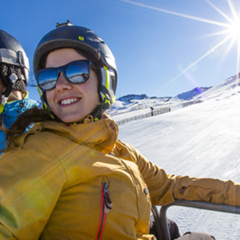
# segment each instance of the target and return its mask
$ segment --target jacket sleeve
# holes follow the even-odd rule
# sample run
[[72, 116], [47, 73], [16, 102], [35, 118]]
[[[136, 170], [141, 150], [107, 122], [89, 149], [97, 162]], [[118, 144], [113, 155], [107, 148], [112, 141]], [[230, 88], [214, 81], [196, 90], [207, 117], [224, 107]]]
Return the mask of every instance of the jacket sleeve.
[[0, 160], [0, 174], [1, 178], [0, 185], [0, 239], [3, 240], [9, 239], [28, 240], [38, 239], [40, 236], [50, 216], [61, 193], [63, 187], [67, 179], [66, 175], [60, 163], [49, 147], [45, 143], [40, 141], [34, 137], [24, 145], [24, 147], [15, 148], [8, 152], [1, 155]]
[[176, 179], [176, 183], [173, 190], [174, 197], [177, 199], [193, 200], [198, 201], [206, 201], [214, 203], [225, 204], [233, 206], [240, 206], [240, 184], [229, 180], [223, 180], [207, 178], [193, 178], [186, 176], [185, 177], [177, 176]]
[[240, 196], [240, 184], [229, 180], [223, 180], [207, 178], [194, 178], [187, 176], [181, 176], [169, 175], [161, 168], [148, 161], [148, 160], [135, 149], [130, 145], [127, 144], [127, 147], [131, 150], [132, 158], [138, 166], [141, 173], [149, 189], [151, 200], [153, 205], [165, 205], [170, 203], [174, 201], [174, 199], [182, 199], [196, 201], [205, 201], [214, 203], [225, 204], [235, 206], [240, 206], [240, 198], [237, 196]]

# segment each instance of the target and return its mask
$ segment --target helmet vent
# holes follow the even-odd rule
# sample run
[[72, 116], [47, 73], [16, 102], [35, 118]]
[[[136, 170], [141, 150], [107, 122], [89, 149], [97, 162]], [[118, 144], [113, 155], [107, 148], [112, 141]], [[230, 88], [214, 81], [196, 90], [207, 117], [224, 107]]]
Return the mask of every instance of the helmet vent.
[[105, 43], [101, 38], [97, 37], [90, 36], [92, 37], [87, 37], [87, 39], [93, 42], [98, 42]]
[[72, 22], [69, 20], [66, 21], [68, 22], [60, 23], [59, 24], [57, 21], [56, 28], [66, 26], [73, 26]]

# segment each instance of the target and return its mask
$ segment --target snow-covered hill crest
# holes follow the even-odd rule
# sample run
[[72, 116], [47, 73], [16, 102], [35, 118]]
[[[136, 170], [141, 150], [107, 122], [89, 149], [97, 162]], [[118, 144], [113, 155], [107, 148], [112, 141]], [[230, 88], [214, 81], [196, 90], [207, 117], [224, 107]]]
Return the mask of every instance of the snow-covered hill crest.
[[204, 92], [210, 89], [212, 87], [198, 87], [200, 88], [195, 88], [191, 90], [177, 95], [178, 96], [172, 97], [160, 97], [152, 96], [150, 97], [145, 94], [131, 94], [120, 97], [113, 103], [112, 107], [108, 110], [108, 114], [113, 115], [124, 113], [131, 111], [139, 110], [148, 108], [153, 107], [158, 107], [163, 106], [180, 103], [191, 100], [195, 98]]
[[[215, 86], [211, 87], [197, 87], [189, 91], [181, 93], [174, 97], [164, 97], [148, 96], [145, 94], [131, 94], [120, 97], [114, 102], [112, 106], [107, 112], [108, 114], [113, 115], [125, 113], [131, 111], [140, 110], [149, 108], [154, 107], [158, 107], [175, 104], [182, 103], [188, 101], [200, 99], [205, 100], [216, 98], [224, 97], [225, 95], [229, 95], [230, 91], [239, 85], [238, 75], [233, 75], [235, 76], [230, 77], [219, 84]], [[231, 94], [235, 94], [234, 92]]]
[[218, 84], [214, 86], [208, 90], [194, 97], [194, 99], [203, 98], [204, 100], [222, 97], [231, 92], [233, 88], [239, 89], [235, 87], [239, 85], [239, 74], [235, 74], [237, 75], [232, 76]]
[[211, 88], [212, 87], [197, 87], [195, 88], [190, 91], [185, 92], [177, 95], [176, 98], [183, 100], [192, 100], [193, 98], [198, 96]]

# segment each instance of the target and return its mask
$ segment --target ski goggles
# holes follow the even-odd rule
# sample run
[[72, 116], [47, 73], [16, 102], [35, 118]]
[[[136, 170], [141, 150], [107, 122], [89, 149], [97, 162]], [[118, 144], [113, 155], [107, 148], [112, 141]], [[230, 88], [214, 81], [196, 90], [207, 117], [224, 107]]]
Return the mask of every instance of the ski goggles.
[[41, 90], [46, 91], [53, 90], [56, 86], [60, 73], [63, 73], [64, 76], [69, 83], [76, 84], [80, 84], [85, 82], [89, 79], [90, 73], [90, 66], [93, 66], [91, 61], [89, 60], [78, 60], [69, 63], [63, 66], [54, 68], [48, 68], [42, 69], [36, 72], [35, 77], [39, 86]]

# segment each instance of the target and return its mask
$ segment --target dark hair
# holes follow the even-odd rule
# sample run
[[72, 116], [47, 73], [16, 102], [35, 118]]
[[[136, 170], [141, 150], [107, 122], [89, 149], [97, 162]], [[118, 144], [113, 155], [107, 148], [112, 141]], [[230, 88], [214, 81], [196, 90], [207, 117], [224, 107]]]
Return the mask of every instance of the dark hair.
[[53, 119], [46, 113], [44, 109], [40, 109], [36, 107], [32, 107], [34, 108], [29, 109], [18, 116], [17, 119], [11, 126], [8, 130], [3, 126], [0, 129], [6, 133], [6, 141], [8, 142], [6, 147], [2, 150], [0, 152], [3, 152], [9, 150], [10, 147], [14, 145], [15, 145], [15, 137], [18, 135], [22, 134], [30, 124], [38, 122], [47, 121], [53, 121]]

